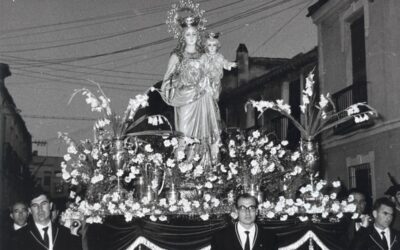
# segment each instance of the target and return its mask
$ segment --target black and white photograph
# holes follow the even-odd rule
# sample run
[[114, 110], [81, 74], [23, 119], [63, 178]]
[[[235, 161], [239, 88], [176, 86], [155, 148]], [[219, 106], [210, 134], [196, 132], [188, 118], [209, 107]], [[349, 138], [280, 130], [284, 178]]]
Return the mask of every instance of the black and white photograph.
[[400, 0], [7, 0], [0, 0], [0, 249], [9, 250], [334, 250], [400, 250], [400, 92]]

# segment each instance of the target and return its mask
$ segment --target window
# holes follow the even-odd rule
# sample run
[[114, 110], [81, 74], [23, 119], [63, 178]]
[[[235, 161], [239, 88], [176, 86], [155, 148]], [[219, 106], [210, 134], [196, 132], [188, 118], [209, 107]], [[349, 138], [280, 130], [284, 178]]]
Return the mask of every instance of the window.
[[354, 165], [356, 166], [351, 166], [348, 168], [349, 174], [349, 183], [351, 188], [356, 188], [361, 190], [368, 196], [366, 197], [371, 197], [372, 195], [372, 182], [371, 167], [369, 163], [363, 163], [365, 164]]
[[353, 84], [356, 89], [353, 89], [353, 103], [362, 102], [367, 101], [367, 91], [366, 84], [367, 80], [366, 59], [365, 38], [364, 19], [364, 15], [357, 18], [350, 24], [351, 40], [351, 47], [352, 69], [352, 74]]

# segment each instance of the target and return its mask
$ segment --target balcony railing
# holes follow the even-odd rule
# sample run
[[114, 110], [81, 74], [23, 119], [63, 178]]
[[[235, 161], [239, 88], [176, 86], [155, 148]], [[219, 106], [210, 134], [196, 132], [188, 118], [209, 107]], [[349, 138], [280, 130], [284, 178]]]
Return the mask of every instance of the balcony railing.
[[[337, 111], [341, 111], [353, 104], [361, 102], [368, 102], [367, 93], [367, 86], [366, 82], [357, 82], [352, 85], [345, 88], [337, 92], [332, 95], [332, 99], [336, 107]], [[374, 123], [372, 119], [368, 121], [360, 124], [356, 124], [352, 119], [334, 128], [334, 134], [345, 134], [357, 130], [361, 128], [365, 128], [373, 125]], [[344, 112], [342, 115], [345, 116]]]
[[300, 138], [300, 134], [298, 130], [290, 123], [288, 118], [282, 115], [281, 115], [273, 117], [265, 122], [264, 128], [266, 132], [273, 133], [275, 134], [277, 139], [280, 140], [286, 140], [289, 142], [290, 148], [295, 148], [298, 146]]

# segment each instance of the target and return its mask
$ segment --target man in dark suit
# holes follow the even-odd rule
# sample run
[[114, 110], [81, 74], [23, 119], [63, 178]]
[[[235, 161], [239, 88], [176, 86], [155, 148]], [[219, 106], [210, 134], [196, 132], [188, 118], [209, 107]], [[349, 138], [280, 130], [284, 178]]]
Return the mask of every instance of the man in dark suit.
[[30, 204], [30, 208], [32, 215], [32, 222], [29, 222], [28, 225], [22, 228], [16, 232], [16, 236], [13, 242], [13, 250], [75, 250], [81, 249], [80, 241], [78, 237], [72, 235], [68, 229], [51, 222], [51, 210], [52, 204], [47, 196], [43, 193], [35, 194]]
[[235, 207], [238, 215], [238, 222], [237, 222], [218, 232], [212, 237], [211, 248], [213, 250], [270, 250], [277, 249], [275, 245], [276, 243], [275, 236], [267, 232], [259, 225], [255, 224], [256, 217], [258, 213], [258, 202], [256, 198], [246, 193], [238, 196], [235, 203]]
[[381, 198], [376, 200], [373, 207], [373, 211], [374, 223], [367, 228], [362, 228], [356, 233], [354, 238], [349, 248], [349, 249], [354, 250], [400, 250], [400, 236], [399, 232], [389, 227], [393, 219], [394, 208], [395, 206], [391, 200], [387, 198]]
[[392, 228], [396, 230], [400, 231], [400, 185], [398, 184], [393, 184], [385, 193], [385, 195], [389, 195], [391, 199], [395, 204], [395, 208], [394, 217], [392, 224]]
[[352, 196], [354, 204], [356, 205], [356, 212], [360, 215], [358, 220], [350, 220], [346, 236], [347, 236], [346, 242], [347, 241], [349, 245], [351, 241], [354, 237], [355, 233], [359, 231], [362, 227], [367, 228], [369, 225], [370, 220], [370, 216], [366, 213], [366, 195], [360, 190], [354, 188], [354, 189], [349, 190], [349, 196]]
[[2, 232], [4, 239], [3, 245], [2, 245], [4, 249], [11, 249], [12, 239], [15, 237], [16, 231], [23, 227], [27, 225], [27, 221], [29, 216], [29, 212], [28, 207], [24, 202], [20, 201], [18, 201], [13, 204], [13, 205], [9, 207], [10, 214], [9, 215], [11, 219], [10, 223], [4, 223], [6, 224], [2, 227], [4, 231]]

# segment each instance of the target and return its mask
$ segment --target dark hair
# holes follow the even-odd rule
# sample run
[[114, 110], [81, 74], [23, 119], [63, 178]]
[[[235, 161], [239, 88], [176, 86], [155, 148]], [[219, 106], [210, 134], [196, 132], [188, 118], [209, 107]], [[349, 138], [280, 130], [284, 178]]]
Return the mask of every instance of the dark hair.
[[239, 199], [253, 199], [255, 202], [255, 206], [258, 207], [258, 201], [256, 197], [248, 193], [245, 193], [238, 195], [235, 200], [235, 207], [238, 208], [238, 203]]
[[385, 205], [392, 208], [394, 212], [395, 208], [395, 205], [390, 199], [386, 197], [383, 197], [378, 199], [374, 202], [373, 209], [373, 211], [377, 211], [382, 205]]
[[44, 195], [50, 202], [50, 197], [47, 193], [40, 189], [36, 189], [38, 190], [34, 190], [31, 195], [30, 202], [31, 203], [33, 199], [34, 199], [42, 195]]

